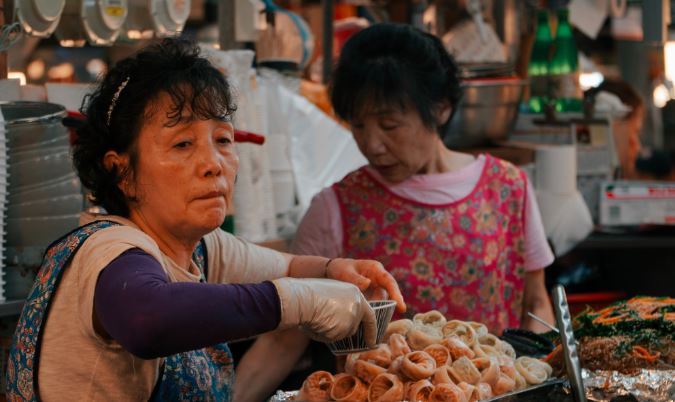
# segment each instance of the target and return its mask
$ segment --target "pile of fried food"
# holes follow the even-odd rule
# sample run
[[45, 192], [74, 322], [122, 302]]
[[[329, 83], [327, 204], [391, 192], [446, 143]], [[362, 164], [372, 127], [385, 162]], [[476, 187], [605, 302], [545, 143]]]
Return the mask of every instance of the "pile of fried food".
[[[615, 370], [626, 373], [638, 369], [675, 369], [675, 298], [635, 297], [626, 301], [619, 302], [597, 311], [589, 308], [575, 317], [573, 324], [575, 336], [579, 342], [579, 354], [582, 367], [591, 370]], [[556, 368], [556, 372], [563, 370], [564, 363], [561, 347], [557, 346], [545, 360]]]
[[297, 399], [303, 401], [355, 401], [382, 402], [405, 401], [470, 402], [488, 399], [498, 395], [544, 382], [551, 376], [552, 368], [540, 360], [528, 357], [517, 357], [512, 346], [489, 333], [486, 326], [479, 323], [454, 320], [449, 321], [439, 312], [432, 311], [422, 314], [418, 314], [411, 320], [406, 319], [391, 322], [380, 345], [374, 350], [346, 355], [345, 372], [334, 376], [322, 370], [310, 375], [304, 382]]

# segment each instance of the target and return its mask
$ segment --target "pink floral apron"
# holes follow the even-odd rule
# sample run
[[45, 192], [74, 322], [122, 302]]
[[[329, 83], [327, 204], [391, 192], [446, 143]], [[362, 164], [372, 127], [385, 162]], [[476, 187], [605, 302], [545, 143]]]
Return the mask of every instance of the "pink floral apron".
[[374, 259], [380, 261], [397, 280], [408, 307], [407, 316], [433, 309], [439, 310], [449, 319], [470, 320], [485, 323], [491, 332], [499, 334], [503, 330], [520, 326], [524, 281], [524, 217], [527, 181], [524, 172], [507, 162], [487, 156], [482, 174], [474, 190], [466, 197], [450, 204], [440, 205], [428, 205], [401, 197], [393, 193], [363, 168], [351, 173], [333, 187], [339, 201], [344, 230], [343, 246], [345, 257]]

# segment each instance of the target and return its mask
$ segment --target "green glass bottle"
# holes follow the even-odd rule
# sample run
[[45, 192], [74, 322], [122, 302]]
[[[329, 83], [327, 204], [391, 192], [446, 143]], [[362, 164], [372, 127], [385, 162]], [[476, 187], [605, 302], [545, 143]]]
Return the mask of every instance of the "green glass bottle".
[[550, 53], [552, 42], [551, 29], [550, 31], [548, 12], [545, 10], [539, 10], [537, 14], [537, 25], [535, 35], [535, 40], [533, 45], [528, 68], [528, 74], [530, 81], [530, 87], [529, 108], [531, 112], [538, 113], [542, 113], [544, 109], [544, 105], [548, 98], [548, 81], [550, 57]]
[[556, 112], [580, 112], [582, 109], [582, 95], [579, 83], [579, 70], [578, 53], [576, 45], [568, 19], [568, 10], [564, 8], [557, 11], [558, 22], [554, 44], [554, 50], [552, 59], [550, 64], [551, 84], [552, 95], [555, 100]]

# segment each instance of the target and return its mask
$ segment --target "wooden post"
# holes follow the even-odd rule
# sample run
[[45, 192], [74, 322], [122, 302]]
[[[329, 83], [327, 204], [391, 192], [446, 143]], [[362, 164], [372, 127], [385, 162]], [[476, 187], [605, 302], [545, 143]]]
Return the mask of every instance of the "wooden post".
[[[7, 51], [2, 51], [4, 52], [0, 52], [0, 79], [6, 79], [8, 75], [8, 55]], [[0, 0], [0, 27], [6, 23], [5, 14], [9, 14], [5, 9], [5, 3], [9, 3], [4, 0]]]

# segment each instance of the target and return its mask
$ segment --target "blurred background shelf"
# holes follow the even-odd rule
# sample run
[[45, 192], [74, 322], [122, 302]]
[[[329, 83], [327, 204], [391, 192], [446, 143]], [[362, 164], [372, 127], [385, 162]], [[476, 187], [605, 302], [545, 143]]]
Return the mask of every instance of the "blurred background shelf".
[[664, 233], [639, 233], [621, 234], [599, 233], [593, 233], [578, 245], [577, 249], [581, 250], [598, 249], [636, 249], [675, 248], [675, 234], [672, 230]]
[[4, 317], [17, 316], [21, 313], [23, 306], [25, 302], [24, 300], [9, 300], [4, 302], [0, 303], [0, 317]]

